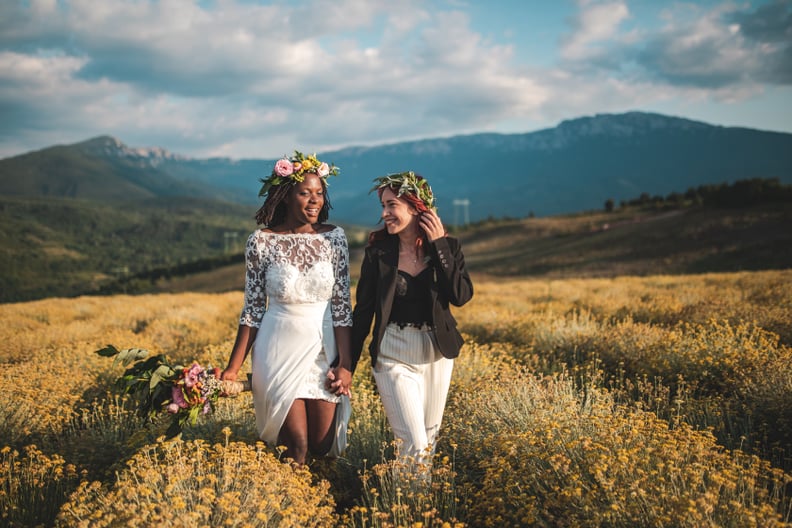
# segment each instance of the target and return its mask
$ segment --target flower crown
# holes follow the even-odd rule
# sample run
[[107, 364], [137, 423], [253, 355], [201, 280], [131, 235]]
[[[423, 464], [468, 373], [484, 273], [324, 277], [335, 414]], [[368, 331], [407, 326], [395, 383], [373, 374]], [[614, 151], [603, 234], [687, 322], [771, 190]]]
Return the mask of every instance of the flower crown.
[[293, 185], [299, 182], [303, 182], [307, 173], [315, 173], [326, 182], [326, 178], [331, 175], [334, 176], [338, 175], [340, 169], [334, 165], [319, 161], [315, 154], [307, 155], [295, 150], [292, 157], [284, 157], [276, 161], [272, 172], [269, 177], [260, 179], [263, 184], [258, 196], [261, 197], [267, 194], [271, 187], [280, 185], [288, 181]]
[[429, 209], [434, 209], [434, 197], [433, 192], [427, 180], [412, 171], [395, 173], [373, 179], [376, 184], [369, 192], [375, 191], [384, 187], [390, 187], [398, 189], [396, 194], [398, 198], [407, 191], [417, 196]]

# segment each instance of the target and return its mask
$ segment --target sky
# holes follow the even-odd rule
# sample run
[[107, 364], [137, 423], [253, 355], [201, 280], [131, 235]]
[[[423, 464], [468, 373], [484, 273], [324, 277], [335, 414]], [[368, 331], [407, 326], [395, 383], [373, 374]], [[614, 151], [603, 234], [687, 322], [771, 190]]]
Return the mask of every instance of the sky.
[[619, 0], [315, 0], [291, 1], [205, 0], [0, 0], [0, 158], [110, 134], [131, 147], [161, 147], [183, 156], [271, 159], [299, 150], [313, 152], [484, 132], [523, 133], [557, 126], [562, 120], [598, 114], [634, 111], [655, 112], [718, 124], [792, 133], [792, 0], [697, 1]]

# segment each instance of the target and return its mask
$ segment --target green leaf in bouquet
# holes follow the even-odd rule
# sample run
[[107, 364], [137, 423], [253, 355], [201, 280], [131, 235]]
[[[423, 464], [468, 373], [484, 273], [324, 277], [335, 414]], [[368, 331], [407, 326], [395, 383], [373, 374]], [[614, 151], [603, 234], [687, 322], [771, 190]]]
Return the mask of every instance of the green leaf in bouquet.
[[153, 412], [161, 410], [164, 405], [172, 401], [172, 393], [171, 388], [172, 386], [165, 383], [159, 383], [149, 394], [149, 399], [151, 407], [151, 411]]
[[197, 405], [189, 409], [189, 423], [194, 426], [197, 422], [197, 420], [199, 415], [202, 410], [202, 406]]
[[151, 378], [151, 373], [162, 365], [168, 365], [164, 355], [158, 355], [149, 358], [144, 361], [138, 361], [125, 371], [124, 375], [134, 375], [147, 380]]
[[182, 433], [182, 425], [179, 419], [174, 417], [170, 425], [166, 431], [165, 430], [165, 435], [166, 439], [170, 439], [174, 438], [178, 436]]
[[117, 379], [116, 384], [126, 392], [128, 392], [128, 389], [133, 386], [139, 382], [139, 377], [132, 374], [122, 376]]
[[120, 352], [117, 348], [112, 345], [108, 344], [106, 347], [95, 351], [99, 355], [103, 357], [111, 357], [116, 355]]
[[160, 383], [149, 393], [146, 405], [146, 410], [147, 408], [150, 416], [154, 416], [163, 411], [163, 408], [172, 401], [171, 386], [166, 383]]
[[158, 384], [162, 381], [170, 381], [173, 376], [174, 376], [175, 372], [170, 366], [163, 364], [158, 367], [151, 375], [149, 382], [149, 388], [152, 392]]
[[118, 353], [114, 361], [114, 365], [119, 363], [126, 366], [133, 362], [139, 361], [148, 357], [149, 351], [144, 349], [136, 348], [130, 348], [122, 350]]

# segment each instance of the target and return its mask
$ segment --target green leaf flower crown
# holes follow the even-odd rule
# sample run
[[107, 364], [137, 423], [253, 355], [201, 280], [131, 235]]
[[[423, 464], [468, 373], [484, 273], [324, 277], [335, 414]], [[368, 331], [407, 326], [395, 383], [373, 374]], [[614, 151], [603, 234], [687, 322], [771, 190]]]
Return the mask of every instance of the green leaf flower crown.
[[433, 192], [427, 180], [411, 171], [395, 173], [373, 179], [376, 184], [369, 192], [375, 191], [384, 187], [391, 187], [397, 189], [397, 198], [406, 192], [410, 192], [416, 196], [430, 209], [435, 209]]
[[271, 187], [280, 185], [286, 182], [290, 182], [293, 185], [299, 182], [303, 182], [307, 173], [315, 173], [326, 182], [328, 176], [335, 176], [339, 174], [340, 169], [334, 165], [330, 165], [319, 160], [315, 154], [307, 155], [295, 150], [292, 157], [284, 157], [275, 162], [271, 176], [259, 179], [263, 184], [258, 196], [261, 197], [267, 194]]

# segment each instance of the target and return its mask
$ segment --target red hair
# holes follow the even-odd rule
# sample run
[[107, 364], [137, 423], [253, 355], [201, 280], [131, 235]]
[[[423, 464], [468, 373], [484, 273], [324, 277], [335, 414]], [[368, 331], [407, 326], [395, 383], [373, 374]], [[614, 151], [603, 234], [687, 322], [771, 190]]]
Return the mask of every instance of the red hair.
[[[398, 195], [399, 187], [391, 186], [384, 186], [377, 189], [378, 196], [381, 200], [384, 189], [390, 189], [397, 197], [402, 199], [415, 208], [419, 213], [423, 213], [429, 210], [424, 202], [415, 194], [408, 191]], [[368, 241], [370, 244], [378, 240], [384, 239], [387, 235], [387, 228], [383, 228], [370, 233]], [[421, 247], [426, 241], [426, 235], [424, 231], [419, 228], [419, 235], [416, 240], [416, 250]]]

